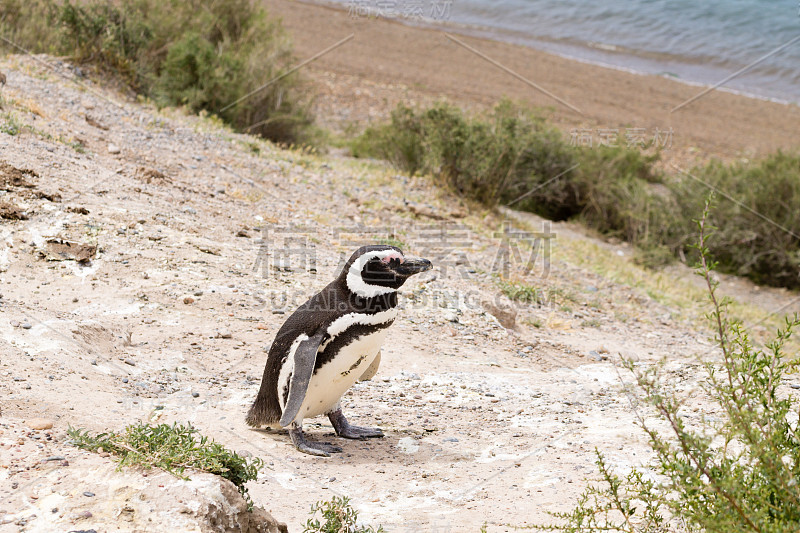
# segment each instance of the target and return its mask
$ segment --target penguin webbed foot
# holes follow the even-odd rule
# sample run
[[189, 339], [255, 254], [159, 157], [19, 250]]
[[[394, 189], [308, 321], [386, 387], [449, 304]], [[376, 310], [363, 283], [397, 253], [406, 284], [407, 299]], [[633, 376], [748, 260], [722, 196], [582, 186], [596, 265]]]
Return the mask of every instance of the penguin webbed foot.
[[337, 436], [345, 438], [354, 439], [380, 438], [385, 436], [379, 428], [370, 428], [351, 425], [343, 414], [340, 408], [327, 414], [333, 426]]
[[309, 442], [305, 437], [301, 427], [294, 423], [289, 430], [289, 434], [292, 441], [297, 450], [311, 455], [323, 457], [330, 457], [330, 453], [338, 453], [342, 452], [342, 448], [327, 442]]

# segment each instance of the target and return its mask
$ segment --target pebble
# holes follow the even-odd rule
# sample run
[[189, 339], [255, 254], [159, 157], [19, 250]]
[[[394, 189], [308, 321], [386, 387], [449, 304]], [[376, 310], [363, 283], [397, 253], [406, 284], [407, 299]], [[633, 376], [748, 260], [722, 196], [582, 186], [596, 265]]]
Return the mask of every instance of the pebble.
[[191, 394], [193, 398], [195, 398], [199, 397], [200, 394], [197, 392], [192, 392]]
[[44, 418], [35, 418], [27, 420], [26, 425], [30, 428], [36, 430], [44, 430], [53, 428], [54, 423], [52, 420]]
[[42, 462], [58, 461], [62, 461], [66, 458], [63, 456], [51, 456], [42, 460]]
[[31, 329], [32, 327], [33, 326], [29, 323], [22, 323], [21, 326], [24, 329]]
[[202, 290], [198, 290], [193, 293], [193, 295], [198, 297], [203, 295], [203, 291]]
[[459, 321], [458, 315], [454, 311], [446, 310], [441, 313], [442, 318], [447, 321], [451, 322], [456, 323]]
[[183, 299], [183, 303], [187, 305], [194, 303], [194, 298], [188, 296]]
[[444, 442], [459, 442], [459, 439], [458, 439], [454, 437], [444, 438]]
[[95, 493], [89, 491], [85, 491], [84, 493], [83, 491], [83, 495], [87, 497], [94, 497], [95, 495]]
[[135, 366], [136, 365], [135, 361], [134, 361], [130, 359], [126, 359], [124, 360], [125, 364], [127, 364], [131, 366]]
[[128, 378], [123, 378], [122, 381], [123, 383], [127, 383], [129, 382]]
[[232, 333], [228, 330], [222, 330], [217, 332], [217, 338], [228, 339], [232, 338]]
[[599, 361], [604, 361], [608, 359], [608, 356], [604, 354], [601, 354], [596, 351], [593, 350], [589, 352], [589, 354], [594, 360]]
[[120, 147], [112, 143], [110, 143], [107, 148], [109, 153], [112, 154], [119, 154], [121, 151]]

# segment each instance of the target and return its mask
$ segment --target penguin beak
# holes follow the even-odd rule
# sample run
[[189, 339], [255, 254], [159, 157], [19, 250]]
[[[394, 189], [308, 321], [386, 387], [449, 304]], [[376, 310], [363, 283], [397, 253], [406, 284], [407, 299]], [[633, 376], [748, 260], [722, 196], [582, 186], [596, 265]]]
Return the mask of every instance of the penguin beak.
[[429, 260], [421, 258], [415, 258], [407, 257], [404, 262], [399, 265], [395, 270], [398, 275], [406, 277], [427, 271], [432, 268], [432, 264]]

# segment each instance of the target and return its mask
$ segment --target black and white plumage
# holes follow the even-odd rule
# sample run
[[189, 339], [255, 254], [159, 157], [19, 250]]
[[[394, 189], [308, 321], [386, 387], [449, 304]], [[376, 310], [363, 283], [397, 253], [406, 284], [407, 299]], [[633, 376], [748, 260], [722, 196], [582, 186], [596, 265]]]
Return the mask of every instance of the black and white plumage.
[[270, 349], [258, 396], [247, 414], [247, 423], [255, 428], [263, 425], [288, 427], [293, 442], [299, 450], [310, 454], [326, 456], [341, 449], [326, 443], [311, 443], [305, 440], [302, 431], [302, 419], [327, 413], [338, 436], [349, 438], [382, 437], [380, 430], [356, 427], [349, 424], [341, 411], [339, 403], [342, 396], [364, 374], [374, 374], [380, 355], [380, 348], [396, 316], [397, 290], [412, 275], [429, 270], [432, 266], [429, 260], [405, 257], [399, 248], [382, 245], [361, 247], [352, 255], [337, 278], [296, 310], [281, 327]]

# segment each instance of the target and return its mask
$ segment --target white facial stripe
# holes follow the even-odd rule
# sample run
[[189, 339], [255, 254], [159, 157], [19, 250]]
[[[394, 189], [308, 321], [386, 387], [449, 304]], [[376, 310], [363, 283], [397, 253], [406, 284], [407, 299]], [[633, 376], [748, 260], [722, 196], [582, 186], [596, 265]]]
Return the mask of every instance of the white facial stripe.
[[361, 256], [351, 265], [346, 278], [347, 285], [350, 291], [364, 298], [370, 298], [396, 291], [392, 288], [369, 284], [364, 281], [361, 275], [362, 270], [368, 261], [376, 258], [382, 259], [399, 253], [395, 250], [389, 249], [380, 251], [370, 252]]
[[329, 338], [320, 346], [319, 351], [322, 352], [333, 339], [335, 337], [342, 333], [349, 327], [357, 324], [364, 325], [378, 325], [393, 321], [396, 317], [397, 313], [397, 308], [392, 308], [374, 314], [354, 313], [350, 313], [336, 319], [328, 326], [327, 331]]
[[301, 334], [293, 343], [290, 348], [289, 353], [286, 360], [281, 368], [279, 375], [277, 388], [279, 404], [282, 412], [285, 407], [284, 390], [288, 385], [294, 370], [295, 354], [301, 343], [309, 338], [306, 334]]

